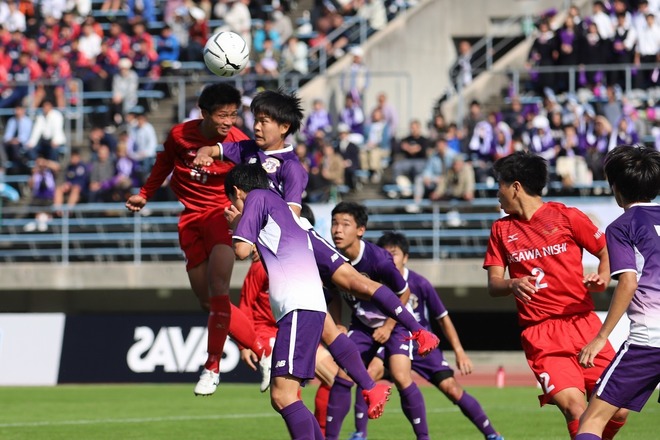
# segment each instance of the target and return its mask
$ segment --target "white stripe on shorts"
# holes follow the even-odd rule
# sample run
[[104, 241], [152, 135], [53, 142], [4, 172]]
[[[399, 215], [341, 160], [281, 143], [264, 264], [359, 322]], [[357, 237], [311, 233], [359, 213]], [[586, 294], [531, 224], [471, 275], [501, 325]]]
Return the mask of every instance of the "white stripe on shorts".
[[616, 366], [620, 363], [621, 359], [629, 349], [629, 342], [625, 341], [620, 350], [618, 354], [612, 362], [611, 367], [609, 367], [607, 374], [603, 377], [601, 382], [598, 386], [597, 395], [600, 396], [606, 385], [610, 377], [613, 373], [616, 368]]
[[298, 310], [294, 310], [291, 321], [291, 326], [290, 343], [288, 353], [289, 358], [288, 361], [288, 370], [289, 374], [293, 375], [294, 368], [293, 364], [295, 345], [296, 347], [297, 329], [297, 324]]

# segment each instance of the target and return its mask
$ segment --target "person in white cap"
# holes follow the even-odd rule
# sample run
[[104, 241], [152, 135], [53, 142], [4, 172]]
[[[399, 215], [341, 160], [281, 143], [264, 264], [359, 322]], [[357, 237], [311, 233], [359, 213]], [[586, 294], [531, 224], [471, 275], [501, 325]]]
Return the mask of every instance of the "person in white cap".
[[125, 115], [138, 103], [137, 95], [138, 87], [138, 75], [132, 68], [132, 63], [130, 59], [126, 58], [121, 58], [118, 63], [119, 71], [114, 75], [112, 83], [112, 98], [111, 111], [115, 125], [120, 125], [124, 120]]

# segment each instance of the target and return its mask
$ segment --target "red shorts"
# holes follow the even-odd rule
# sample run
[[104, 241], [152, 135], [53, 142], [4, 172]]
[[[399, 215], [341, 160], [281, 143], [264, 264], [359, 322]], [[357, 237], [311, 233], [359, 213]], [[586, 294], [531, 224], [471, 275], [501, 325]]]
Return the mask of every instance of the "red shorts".
[[616, 355], [609, 341], [594, 360], [595, 367], [585, 369], [579, 365], [577, 355], [582, 348], [594, 338], [600, 329], [602, 324], [594, 312], [550, 319], [524, 329], [521, 335], [522, 345], [529, 365], [536, 376], [543, 390], [543, 394], [538, 397], [542, 406], [550, 402], [555, 394], [567, 388], [577, 388], [590, 395], [603, 371]]
[[189, 211], [181, 214], [178, 225], [179, 239], [181, 248], [185, 255], [186, 261], [186, 270], [188, 271], [206, 261], [209, 257], [212, 250], [215, 245], [222, 244], [232, 247], [232, 238], [227, 221], [224, 216], [224, 207], [219, 207], [202, 213]]

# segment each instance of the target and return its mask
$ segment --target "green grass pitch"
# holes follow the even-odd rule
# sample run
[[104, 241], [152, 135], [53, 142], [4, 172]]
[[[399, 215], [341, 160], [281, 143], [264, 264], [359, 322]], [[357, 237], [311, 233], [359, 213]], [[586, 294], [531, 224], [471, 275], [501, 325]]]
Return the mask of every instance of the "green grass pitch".
[[[268, 395], [259, 393], [258, 385], [221, 384], [215, 395], [210, 397], [194, 397], [191, 385], [93, 385], [46, 387], [0, 387], [0, 440], [109, 439], [113, 440], [152, 439], [156, 440], [184, 439], [257, 440], [288, 439], [288, 434], [281, 418], [270, 406]], [[540, 439], [569, 439], [563, 418], [554, 407], [539, 408], [537, 398], [538, 390], [534, 388], [504, 388], [472, 387], [467, 390], [479, 400], [497, 429], [509, 440]], [[422, 389], [426, 402], [431, 437], [452, 440], [482, 439], [481, 435], [456, 408], [436, 389], [424, 385]], [[398, 440], [414, 438], [411, 427], [401, 412], [398, 395], [395, 390], [382, 418], [369, 423], [369, 440]], [[652, 440], [660, 438], [660, 409], [657, 390], [641, 414], [634, 413], [616, 439]], [[311, 385], [304, 390], [303, 397], [308, 407], [312, 409], [316, 386]], [[341, 438], [346, 440], [353, 429], [352, 410], [344, 423]]]

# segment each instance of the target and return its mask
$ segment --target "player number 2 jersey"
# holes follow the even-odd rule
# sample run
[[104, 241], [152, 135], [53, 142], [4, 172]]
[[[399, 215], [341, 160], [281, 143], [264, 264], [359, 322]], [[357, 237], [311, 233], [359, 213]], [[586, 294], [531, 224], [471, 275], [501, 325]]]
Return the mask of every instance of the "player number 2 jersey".
[[529, 221], [511, 215], [498, 220], [493, 224], [483, 268], [497, 266], [508, 268], [510, 279], [528, 276], [536, 277], [535, 283], [538, 290], [529, 303], [525, 304], [516, 299], [520, 324], [525, 327], [551, 318], [587, 312], [595, 309], [591, 295], [583, 284], [584, 270], [582, 264], [583, 249], [595, 255], [605, 246], [605, 234], [597, 228], [586, 215], [577, 209], [553, 202], [546, 202], [540, 207]]

